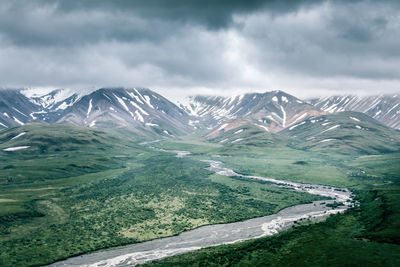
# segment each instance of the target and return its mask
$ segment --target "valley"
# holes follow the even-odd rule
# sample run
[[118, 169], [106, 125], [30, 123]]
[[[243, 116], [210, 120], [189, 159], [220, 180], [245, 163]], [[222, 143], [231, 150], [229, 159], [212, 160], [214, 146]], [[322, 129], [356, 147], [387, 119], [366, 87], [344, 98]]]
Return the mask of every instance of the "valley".
[[183, 0], [0, 0], [0, 267], [130, 267], [134, 266], [201, 267], [261, 266], [286, 267], [399, 267], [400, 261], [400, 1], [262, 0], [245, 1]]
[[254, 176], [245, 176], [237, 174], [231, 169], [222, 166], [221, 162], [208, 160], [202, 160], [210, 164], [208, 170], [213, 171], [219, 176], [234, 177], [239, 177], [242, 184], [248, 179], [270, 183], [282, 188], [288, 188], [300, 192], [306, 192], [315, 195], [319, 195], [329, 199], [322, 201], [314, 201], [309, 204], [300, 204], [286, 208], [273, 215], [227, 224], [218, 224], [201, 227], [192, 231], [188, 231], [174, 237], [159, 239], [134, 246], [129, 246], [125, 248], [94, 253], [73, 258], [55, 264], [50, 266], [58, 266], [81, 265], [89, 266], [104, 265], [134, 265], [158, 259], [192, 251], [205, 247], [210, 247], [225, 244], [230, 244], [275, 234], [290, 227], [295, 224], [304, 220], [310, 221], [315, 220], [322, 220], [331, 214], [339, 213], [345, 211], [348, 207], [353, 207], [357, 204], [351, 199], [351, 193], [347, 189], [335, 188], [324, 186], [297, 183]]
[[[71, 260], [100, 255], [105, 260], [133, 252], [131, 248], [177, 240], [186, 235], [198, 251], [175, 256], [173, 251], [155, 253], [171, 257], [146, 263], [150, 265], [255, 265], [267, 262], [272, 265], [295, 261], [301, 265], [325, 263], [331, 260], [335, 264], [353, 261], [343, 250], [352, 248], [368, 262], [387, 261], [385, 265], [397, 265], [400, 239], [399, 227], [400, 133], [363, 113], [352, 111], [330, 113], [280, 91], [223, 98], [195, 98], [197, 104], [179, 107], [148, 89], [101, 89], [82, 96], [71, 95], [45, 104], [40, 97], [28, 102], [36, 107], [38, 102], [44, 119], [23, 120], [21, 113], [33, 112], [18, 107], [19, 115], [11, 115], [12, 107], [4, 112], [3, 128], [0, 132], [0, 236], [0, 266], [33, 266], [49, 264], [80, 255], [86, 255]], [[197, 243], [196, 234], [232, 222], [232, 232], [209, 243]], [[269, 236], [260, 230], [261, 225], [286, 216], [291, 217]], [[236, 236], [234, 225], [246, 225], [257, 221], [260, 225], [248, 236]], [[334, 186], [338, 195], [352, 191], [354, 200], [350, 202], [322, 193]], [[176, 253], [192, 251], [189, 247], [177, 246]], [[51, 110], [52, 105], [65, 107], [59, 114]], [[154, 260], [162, 258], [150, 253], [148, 259]], [[333, 213], [338, 213], [318, 219], [324, 212]], [[119, 249], [92, 254], [110, 248]], [[312, 248], [316, 241], [320, 246]]]
[[[46, 148], [39, 158], [30, 151], [22, 149], [14, 160], [10, 159], [10, 152], [2, 152], [2, 177], [12, 177], [10, 182], [3, 179], [1, 189], [2, 233], [1, 244], [11, 250], [2, 251], [1, 260], [3, 266], [39, 264], [49, 263], [48, 261], [109, 247], [139, 242], [172, 235], [203, 225], [236, 221], [273, 214], [285, 207], [301, 203], [305, 203], [319, 199], [319, 197], [278, 188], [268, 184], [254, 185], [250, 182], [235, 183], [229, 180], [215, 182], [209, 178], [212, 173], [206, 170], [207, 164], [184, 158], [177, 158], [169, 153], [156, 151], [121, 140], [101, 140], [91, 149], [91, 142], [86, 143], [81, 139], [72, 139], [72, 143], [80, 143], [81, 148], [78, 153], [72, 145], [64, 141], [63, 145], [70, 148], [56, 151], [50, 143], [62, 140], [56, 133], [62, 135], [73, 131], [57, 127], [53, 136], [37, 146]], [[29, 138], [31, 133], [40, 129], [24, 126], [25, 138]], [[85, 165], [85, 162], [95, 162], [96, 159], [107, 167], [97, 164]], [[107, 142], [116, 142], [120, 146], [114, 147]], [[35, 149], [34, 140], [31, 140], [31, 150]], [[77, 127], [86, 131], [86, 136], [93, 131]], [[262, 190], [267, 190], [269, 194], [262, 194]], [[251, 191], [243, 195], [242, 190]], [[33, 164], [25, 166], [25, 162]], [[51, 258], [43, 256], [51, 254]]]

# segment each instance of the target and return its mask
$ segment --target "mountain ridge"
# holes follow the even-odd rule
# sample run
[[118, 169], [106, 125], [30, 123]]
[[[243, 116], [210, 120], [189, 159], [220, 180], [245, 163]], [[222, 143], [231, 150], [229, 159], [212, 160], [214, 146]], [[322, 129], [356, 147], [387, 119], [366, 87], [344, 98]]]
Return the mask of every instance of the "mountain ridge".
[[310, 116], [324, 114], [322, 111], [308, 103], [282, 91], [271, 91], [263, 93], [250, 93], [228, 97], [214, 96], [198, 96], [192, 97], [189, 105], [185, 107], [186, 111], [190, 114], [199, 118], [204, 125], [214, 128], [227, 120], [245, 119], [250, 120], [259, 125], [268, 131], [276, 132], [294, 123], [299, 120], [304, 119]]
[[0, 90], [0, 128], [5, 128], [16, 126], [35, 121], [41, 121], [51, 123], [57, 123], [68, 122], [77, 125], [91, 127], [97, 126], [104, 127], [124, 127], [130, 131], [143, 136], [172, 136], [190, 132], [192, 128], [189, 124], [189, 116], [181, 109], [164, 97], [149, 89], [141, 88], [101, 88], [81, 95], [69, 89], [57, 89], [53, 91], [47, 92], [22, 89], [13, 90], [9, 89]]
[[186, 105], [173, 103], [168, 99], [149, 89], [141, 88], [108, 87], [94, 90], [79, 91], [71, 89], [25, 88], [0, 90], [0, 128], [16, 126], [35, 121], [40, 121], [52, 123], [68, 122], [77, 125], [92, 127], [122, 127], [143, 136], [173, 136], [188, 133], [197, 130], [208, 130], [208, 138], [215, 138], [224, 132], [233, 129], [239, 125], [252, 125], [262, 130], [270, 132], [279, 132], [311, 117], [343, 111], [353, 111], [362, 112], [395, 129], [400, 129], [400, 97], [396, 94], [364, 97], [345, 95], [303, 100], [282, 91], [270, 91], [262, 93], [248, 93], [229, 97], [200, 95], [190, 97]]
[[309, 99], [308, 102], [326, 112], [331, 113], [342, 111], [355, 111], [364, 113], [388, 126], [396, 129], [400, 129], [400, 94], [385, 94], [383, 95], [367, 96], [347, 95], [333, 96]]

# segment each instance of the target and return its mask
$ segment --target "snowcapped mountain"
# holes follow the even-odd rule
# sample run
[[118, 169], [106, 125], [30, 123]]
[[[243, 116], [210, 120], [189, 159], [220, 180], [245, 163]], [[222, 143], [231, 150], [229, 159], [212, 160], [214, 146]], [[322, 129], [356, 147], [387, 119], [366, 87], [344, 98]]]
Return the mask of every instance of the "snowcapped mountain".
[[30, 101], [38, 107], [38, 111], [33, 112], [31, 115], [32, 119], [36, 120], [45, 121], [51, 123], [57, 122], [62, 115], [64, 110], [68, 107], [73, 105], [77, 101], [81, 98], [80, 94], [71, 89], [58, 89], [54, 90], [38, 88], [21, 89], [20, 93], [27, 97]]
[[389, 95], [369, 96], [365, 97], [348, 95], [346, 96], [335, 96], [311, 99], [308, 102], [324, 111], [331, 113], [343, 111], [355, 111], [364, 113], [392, 128], [400, 129], [400, 95]]
[[36, 105], [31, 102], [29, 98], [28, 98], [22, 94], [17, 90], [9, 89], [2, 89], [0, 92], [0, 129], [6, 127], [22, 125], [34, 119], [34, 113], [39, 112], [40, 108]]
[[21, 125], [31, 121], [42, 121], [50, 123], [57, 123], [66, 122], [89, 127], [123, 127], [140, 135], [152, 134], [156, 135], [169, 136], [190, 132], [194, 128], [189, 125], [189, 115], [183, 110], [162, 96], [148, 89], [135, 88], [131, 89], [117, 88], [103, 88], [81, 95], [70, 89], [59, 89], [51, 91], [44, 89], [0, 90], [0, 128], [4, 128]]
[[[250, 121], [255, 125], [267, 131], [276, 132], [297, 122], [305, 119], [310, 116], [320, 115], [324, 113], [317, 108], [293, 96], [281, 91], [271, 91], [273, 92], [245, 94], [230, 97], [212, 96], [196, 96], [190, 98], [190, 104], [185, 107], [186, 112], [197, 118], [196, 124], [211, 128], [220, 125], [216, 130], [217, 132], [229, 130]], [[217, 133], [211, 134], [214, 138]]]
[[166, 136], [189, 132], [192, 128], [189, 125], [189, 117], [184, 111], [162, 96], [148, 89], [135, 88], [131, 89], [117, 88], [103, 88], [83, 97], [70, 107], [66, 108], [63, 115], [57, 122], [70, 122], [79, 125], [83, 125], [91, 127], [95, 126], [99, 127], [103, 126], [124, 127], [138, 133], [145, 131], [152, 132]]
[[197, 96], [191, 97], [188, 105], [179, 107], [162, 96], [148, 89], [138, 88], [104, 88], [84, 92], [76, 90], [66, 89], [51, 90], [46, 88], [40, 89], [0, 89], [0, 129], [9, 127], [18, 126], [33, 121], [43, 121], [49, 123], [57, 123], [66, 122], [89, 127], [110, 127], [125, 128], [140, 135], [167, 136], [172, 136], [191, 132], [197, 129], [206, 129], [211, 130], [207, 137], [211, 139], [217, 138], [225, 133], [243, 128], [275, 133], [285, 129], [289, 130], [308, 119], [326, 114], [348, 110], [362, 112], [393, 128], [400, 129], [400, 97], [396, 95], [391, 95], [364, 97], [349, 96], [314, 99], [307, 102], [281, 91], [245, 94], [230, 97], [212, 96]]
[[31, 88], [27, 89], [24, 89], [19, 92], [29, 98], [31, 102], [37, 105], [42, 107], [43, 109], [52, 110], [58, 110], [62, 109], [62, 110], [71, 105], [79, 99], [80, 95], [72, 89], [54, 89], [56, 90], [48, 89], [42, 89]]

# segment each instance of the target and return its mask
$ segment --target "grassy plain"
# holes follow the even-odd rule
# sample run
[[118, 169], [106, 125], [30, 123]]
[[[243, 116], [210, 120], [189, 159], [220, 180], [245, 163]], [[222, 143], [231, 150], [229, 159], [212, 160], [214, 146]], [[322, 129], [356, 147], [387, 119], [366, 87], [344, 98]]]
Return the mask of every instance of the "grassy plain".
[[[237, 221], [272, 214], [285, 207], [315, 200], [321, 197], [274, 187], [267, 183], [241, 180], [215, 175], [205, 169], [208, 165], [196, 159], [221, 147], [192, 137], [170, 144], [171, 147], [189, 149], [196, 154], [185, 158], [178, 158], [172, 153], [158, 152], [138, 144], [134, 138], [120, 135], [114, 132], [105, 132], [67, 125], [29, 125], [0, 132], [0, 149], [18, 146], [30, 146], [30, 148], [12, 152], [0, 151], [0, 266], [28, 266], [44, 264], [88, 252], [172, 235], [207, 224]], [[13, 138], [23, 132], [22, 136]]]
[[[198, 251], [148, 263], [147, 266], [310, 266], [400, 266], [400, 152], [380, 154], [363, 154], [350, 149], [345, 153], [340, 152], [320, 153], [303, 149], [295, 149], [278, 142], [268, 146], [252, 146], [247, 143], [241, 144], [220, 146], [217, 150], [209, 151], [208, 156], [219, 155], [217, 159], [241, 173], [273, 177], [295, 181], [347, 187], [356, 193], [360, 206], [349, 210], [345, 213], [331, 216], [325, 222], [301, 225], [274, 236], [248, 241], [242, 243], [208, 248]], [[251, 141], [257, 143], [257, 139]], [[367, 142], [362, 146], [368, 146]]]

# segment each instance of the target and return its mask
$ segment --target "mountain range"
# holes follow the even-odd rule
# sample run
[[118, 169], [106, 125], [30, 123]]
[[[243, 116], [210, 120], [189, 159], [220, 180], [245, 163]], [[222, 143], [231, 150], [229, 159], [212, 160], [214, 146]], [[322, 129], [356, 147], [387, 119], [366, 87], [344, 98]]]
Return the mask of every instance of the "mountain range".
[[281, 91], [274, 91], [262, 93], [251, 93], [229, 97], [215, 96], [191, 96], [187, 105], [177, 105], [153, 91], [143, 88], [102, 88], [83, 94], [70, 89], [59, 89], [48, 92], [36, 89], [0, 89], [0, 128], [7, 128], [37, 121], [53, 124], [67, 122], [75, 125], [99, 128], [124, 128], [142, 137], [173, 136], [190, 133], [196, 130], [206, 130], [208, 139], [215, 139], [227, 132], [241, 127], [254, 128], [264, 132], [278, 133], [291, 133], [295, 132], [294, 128], [300, 129], [317, 118], [324, 118], [345, 111], [354, 111], [363, 113], [367, 115], [363, 119], [371, 117], [384, 124], [395, 129], [400, 129], [400, 97], [396, 95], [387, 95], [363, 97], [353, 96], [336, 96], [303, 100]]
[[191, 115], [198, 118], [200, 124], [207, 126], [208, 128], [212, 128], [219, 124], [223, 125], [218, 129], [228, 130], [238, 124], [251, 123], [267, 131], [277, 132], [294, 123], [310, 116], [324, 114], [324, 112], [313, 106], [293, 96], [281, 91], [273, 91], [271, 92], [247, 94], [229, 97], [208, 96], [199, 96], [191, 97], [188, 105], [184, 109]]
[[77, 125], [92, 127], [122, 127], [139, 135], [158, 135], [171, 136], [190, 132], [189, 115], [170, 101], [158, 94], [148, 89], [138, 88], [129, 89], [119, 88], [102, 88], [82, 96], [67, 89], [58, 89], [45, 94], [39, 94], [32, 90], [0, 90], [0, 126], [7, 127], [22, 125], [34, 121], [39, 121], [53, 124], [67, 122]]
[[326, 112], [331, 113], [343, 111], [355, 111], [364, 113], [388, 126], [396, 129], [400, 129], [400, 95], [394, 94], [392, 95], [364, 96], [366, 97], [352, 95], [327, 97], [310, 99], [308, 102], [318, 108]]

